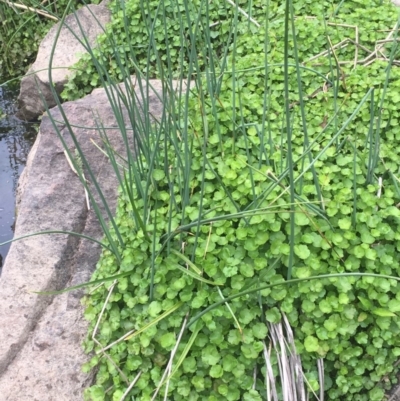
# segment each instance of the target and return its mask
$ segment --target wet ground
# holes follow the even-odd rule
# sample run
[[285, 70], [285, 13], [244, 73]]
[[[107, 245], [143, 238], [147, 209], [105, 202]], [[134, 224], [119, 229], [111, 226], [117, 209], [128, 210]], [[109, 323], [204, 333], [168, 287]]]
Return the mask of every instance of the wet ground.
[[[14, 115], [15, 111], [15, 104], [18, 93], [19, 86], [8, 85], [0, 87], [0, 244], [13, 238], [13, 234], [15, 219], [15, 196], [18, 180], [26, 163], [27, 156], [32, 145], [36, 134], [36, 130], [35, 125], [23, 122], [17, 119]], [[0, 245], [0, 272], [10, 246], [10, 244], [5, 245]]]

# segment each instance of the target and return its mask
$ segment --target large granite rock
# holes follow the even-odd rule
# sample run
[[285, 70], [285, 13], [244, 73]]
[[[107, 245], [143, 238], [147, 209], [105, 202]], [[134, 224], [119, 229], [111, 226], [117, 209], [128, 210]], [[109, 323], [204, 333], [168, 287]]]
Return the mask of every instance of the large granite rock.
[[[81, 366], [88, 358], [81, 349], [81, 342], [86, 334], [87, 328], [80, 302], [82, 290], [55, 296], [38, 295], [32, 291], [58, 290], [89, 280], [100, 254], [99, 246], [87, 240], [66, 234], [50, 234], [37, 236], [14, 242], [6, 259], [0, 279], [0, 399], [10, 401], [77, 401], [83, 399], [82, 393], [93, 377], [81, 372]], [[17, 203], [16, 238], [28, 233], [52, 229], [72, 231], [101, 239], [102, 233], [93, 210], [87, 210], [83, 186], [70, 168], [55, 130], [49, 118], [44, 116], [33, 148], [29, 155], [27, 165], [20, 179]], [[117, 180], [108, 160], [92, 143], [91, 139], [101, 146], [101, 141], [98, 129], [100, 123], [105, 127], [113, 147], [123, 154], [124, 148], [114, 114], [103, 89], [98, 89], [79, 101], [64, 103], [63, 108], [76, 136], [98, 179], [111, 210], [115, 209], [117, 190]], [[162, 114], [162, 103], [156, 94], [161, 92], [160, 81], [151, 81], [155, 91], [148, 96], [149, 112], [154, 118]], [[50, 113], [58, 122], [58, 128], [73, 151], [74, 147], [63, 118], [58, 108], [53, 108]], [[124, 108], [121, 108], [127, 127], [133, 127]], [[137, 95], [139, 100], [146, 96]]]
[[[68, 68], [74, 65], [79, 59], [80, 55], [86, 52], [85, 48], [82, 43], [84, 35], [92, 48], [95, 45], [96, 39], [100, 33], [102, 33], [106, 24], [110, 21], [112, 15], [104, 3], [100, 5], [92, 5], [86, 6], [66, 17], [64, 25], [61, 30], [55, 49], [52, 65], [52, 80], [57, 93], [60, 94], [67, 82]], [[50, 108], [57, 105], [50, 89], [49, 78], [49, 65], [51, 52], [54, 45], [58, 29], [60, 23], [56, 23], [50, 30], [41, 43], [39, 49], [36, 60], [22, 80], [20, 92], [18, 99], [19, 110], [17, 115], [20, 119], [27, 120], [31, 120], [41, 115], [46, 109], [43, 103], [42, 97]]]

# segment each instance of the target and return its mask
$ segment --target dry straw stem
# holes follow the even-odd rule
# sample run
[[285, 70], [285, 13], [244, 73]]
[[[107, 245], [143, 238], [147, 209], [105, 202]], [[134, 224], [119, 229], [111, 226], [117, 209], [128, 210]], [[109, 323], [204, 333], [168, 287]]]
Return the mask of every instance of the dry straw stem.
[[333, 23], [328, 23], [328, 25], [333, 26], [337, 26], [346, 28], [350, 28], [355, 30], [355, 54], [353, 68], [356, 68], [358, 61], [359, 35], [359, 33], [358, 26], [354, 25], [343, 24]]
[[[69, 165], [72, 171], [79, 177], [80, 177], [79, 173], [78, 173], [69, 157], [68, 153], [64, 148], [64, 154]], [[85, 197], [88, 211], [89, 209], [90, 211], [90, 205], [89, 196], [87, 191], [85, 187], [84, 186]], [[87, 181], [82, 170], [82, 175], [83, 179], [87, 182]]]
[[282, 324], [278, 324], [276, 325], [271, 325], [270, 329], [271, 329], [270, 333], [275, 350], [278, 356], [277, 360], [280, 373], [280, 377], [281, 381], [282, 389], [283, 400], [292, 400], [295, 396], [296, 392], [294, 388], [293, 377], [291, 374], [288, 358], [289, 358], [285, 345], [283, 338]]
[[[332, 26], [337, 26], [346, 28], [350, 28], [355, 30], [355, 39], [354, 41], [348, 38], [345, 39], [339, 43], [333, 46], [330, 42], [331, 49], [323, 52], [313, 57], [306, 62], [308, 62], [325, 55], [337, 48], [342, 48], [347, 46], [347, 42], [350, 41], [354, 43], [355, 43], [356, 47], [355, 52], [355, 57], [353, 61], [354, 67], [355, 69], [358, 62], [358, 58], [359, 36], [359, 30], [358, 26], [354, 25], [334, 23], [328, 22], [327, 25]], [[310, 16], [305, 17], [308, 19], [315, 19], [318, 17]]]
[[378, 180], [378, 188], [377, 197], [380, 198], [382, 194], [383, 182], [383, 181], [382, 177], [379, 177]]
[[139, 379], [142, 373], [142, 371], [140, 371], [133, 380], [128, 387], [121, 397], [120, 400], [120, 401], [124, 401], [127, 396], [133, 387]]
[[[383, 52], [380, 50], [385, 46], [383, 46], [386, 42], [391, 40], [392, 37], [396, 31], [397, 25], [397, 21], [396, 23], [389, 33], [385, 39], [383, 44], [380, 44], [376, 45], [375, 50], [368, 58], [372, 57], [375, 55], [376, 57], [378, 52], [382, 55], [385, 60], [387, 60], [387, 58]], [[374, 61], [370, 61], [364, 65], [368, 65], [372, 63]]]
[[277, 395], [275, 379], [270, 359], [271, 351], [271, 343], [268, 350], [267, 347], [265, 343], [265, 341], [263, 341], [263, 347], [264, 351], [263, 353], [266, 365], [266, 374], [265, 378], [266, 388], [266, 394], [267, 400], [271, 400], [271, 393], [272, 391], [272, 396], [274, 401], [278, 401], [278, 395]]
[[347, 38], [332, 46], [331, 44], [331, 50], [326, 50], [310, 58], [304, 62], [304, 64], [308, 63], [314, 60], [327, 55], [332, 51], [336, 49], [341, 49], [347, 47], [348, 43], [351, 40]]
[[205, 260], [209, 246], [210, 241], [212, 232], [212, 223], [210, 223], [209, 233], [208, 236], [205, 249], [203, 257]]
[[[396, 401], [400, 400], [400, 386], [394, 390], [394, 391], [386, 401]], [[387, 381], [390, 379], [386, 376], [381, 379], [381, 382], [386, 381]], [[394, 367], [398, 366], [400, 363], [400, 358], [394, 365]]]
[[[238, 320], [235, 315], [228, 302], [225, 303], [225, 304], [229, 311], [231, 315], [234, 320], [238, 330], [239, 330], [240, 333], [243, 340], [243, 331]], [[221, 299], [225, 299], [222, 292], [219, 287], [217, 287], [219, 294], [221, 298]]]
[[322, 357], [317, 360], [318, 371], [320, 387], [320, 401], [324, 401], [324, 388], [323, 383], [325, 382], [324, 371], [324, 365]]
[[[110, 157], [108, 153], [104, 150], [91, 138], [90, 139], [91, 143], [107, 158], [110, 159]], [[127, 166], [124, 166], [120, 163], [116, 162], [116, 165], [122, 169], [125, 170], [127, 170]], [[126, 160], [122, 158], [122, 156], [113, 150], [114, 151], [113, 153], [122, 160], [126, 163], [128, 162]]]
[[254, 391], [256, 387], [257, 373], [257, 366], [255, 366], [253, 370], [253, 383], [252, 388]]
[[[96, 339], [96, 336], [100, 322], [105, 310], [116, 284], [117, 284], [117, 280], [114, 280], [109, 289], [108, 294], [98, 318], [92, 334], [92, 339], [98, 346], [103, 348], [102, 344]], [[129, 380], [127, 377], [112, 359], [106, 352], [102, 352], [103, 356], [107, 358], [120, 374], [124, 381], [128, 384], [129, 384]]]
[[117, 340], [103, 348], [97, 351], [96, 350], [96, 354], [104, 353], [107, 350], [111, 348], [115, 345], [123, 341], [137, 330], [132, 330], [128, 332], [123, 336], [121, 337]]
[[[167, 365], [160, 382], [159, 386], [156, 388], [152, 398], [151, 401], [154, 401], [167, 375], [170, 376], [172, 368], [172, 363], [181, 340], [183, 334], [185, 330], [189, 315], [187, 312], [180, 331], [175, 345], [171, 352], [170, 358]], [[166, 384], [166, 389], [165, 394], [167, 394], [169, 382], [169, 379]]]
[[[293, 333], [287, 318], [282, 312], [282, 322], [275, 324], [268, 324], [270, 339], [269, 351], [264, 341], [263, 343], [264, 353], [264, 357], [266, 364], [266, 385], [267, 401], [278, 401], [276, 385], [276, 381], [273, 374], [272, 366], [270, 361], [271, 347], [274, 348], [278, 363], [279, 375], [282, 391], [282, 401], [306, 401], [308, 398], [305, 386], [308, 383], [303, 371], [300, 358], [296, 351], [294, 341]], [[324, 401], [323, 390], [323, 364], [321, 360], [318, 364], [318, 368], [320, 384], [320, 392], [319, 396], [312, 390], [311, 390], [318, 401]]]
[[[319, 58], [327, 55], [335, 50], [347, 47], [349, 43], [355, 44], [355, 55], [352, 61], [338, 61], [339, 66], [352, 63], [354, 69], [358, 65], [363, 65], [367, 66], [378, 60], [388, 61], [388, 59], [384, 53], [384, 44], [389, 43], [393, 41], [392, 37], [396, 30], [397, 23], [389, 32], [389, 33], [385, 39], [376, 41], [374, 51], [370, 50], [361, 44], [359, 42], [359, 30], [358, 26], [354, 25], [331, 23], [327, 24], [331, 26], [338, 26], [347, 28], [351, 28], [355, 30], [355, 40], [348, 38], [343, 39], [342, 41], [334, 45], [330, 44], [331, 49], [322, 52], [310, 58], [302, 64], [308, 63]], [[363, 59], [359, 60], [358, 56], [359, 48], [370, 54]], [[394, 60], [393, 65], [400, 65], [400, 60]], [[309, 16], [308, 19], [315, 19], [316, 17]]]
[[[300, 356], [297, 354], [295, 345], [294, 340], [294, 335], [289, 322], [285, 314], [283, 314], [283, 323], [284, 323], [287, 340], [289, 353], [291, 354], [292, 370], [294, 371], [294, 375], [296, 383], [298, 393], [301, 400], [306, 400], [305, 392], [301, 360]], [[323, 395], [323, 384], [321, 387], [322, 397]]]
[[10, 7], [14, 9], [14, 11], [16, 11], [15, 8], [17, 8], [33, 12], [55, 21], [56, 21], [60, 20], [56, 17], [46, 12], [32, 7], [26, 6], [22, 4], [11, 2], [7, 0], [0, 0], [1, 1], [6, 4]]
[[243, 9], [239, 7], [236, 3], [231, 0], [226, 0], [227, 2], [233, 6], [238, 9], [238, 11], [242, 14], [247, 18], [248, 18], [250, 22], [251, 22], [259, 28], [260, 26], [260, 24], [246, 13]]

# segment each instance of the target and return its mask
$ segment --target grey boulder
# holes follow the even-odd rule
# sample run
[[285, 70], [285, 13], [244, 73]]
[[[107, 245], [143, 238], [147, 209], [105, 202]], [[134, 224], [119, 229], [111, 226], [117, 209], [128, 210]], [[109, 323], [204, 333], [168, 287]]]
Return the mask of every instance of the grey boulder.
[[[0, 399], [10, 401], [82, 401], [84, 388], [92, 382], [92, 375], [82, 373], [80, 366], [90, 358], [82, 351], [81, 344], [86, 335], [88, 327], [83, 317], [83, 308], [80, 303], [83, 291], [79, 290], [54, 296], [37, 294], [36, 292], [58, 290], [87, 281], [94, 270], [101, 251], [97, 244], [76, 236], [65, 234], [52, 234], [31, 237], [13, 243], [5, 262], [0, 280]], [[20, 179], [17, 200], [16, 238], [30, 233], [53, 229], [71, 231], [102, 240], [102, 231], [92, 208], [88, 210], [82, 183], [70, 168], [55, 129], [48, 116], [43, 116], [38, 137], [29, 155], [27, 165]], [[93, 143], [103, 147], [98, 127], [102, 124], [114, 149], [123, 155], [125, 148], [112, 108], [103, 89], [97, 89], [81, 100], [65, 103], [62, 107], [89, 162], [113, 213], [116, 205], [118, 183], [115, 173], [106, 157]], [[160, 118], [163, 108], [158, 95], [162, 89], [161, 81], [151, 81], [152, 88], [148, 94], [137, 93], [139, 105], [146, 97], [146, 109], [151, 118]], [[75, 148], [60, 109], [55, 108], [49, 111], [56, 121], [59, 131], [73, 153]], [[125, 109], [120, 107], [126, 127], [130, 128], [131, 147], [134, 141], [133, 123]], [[102, 207], [102, 213], [107, 217]]]
[[[69, 68], [75, 64], [86, 50], [82, 43], [85, 36], [91, 47], [95, 45], [96, 39], [104, 30], [105, 25], [110, 21], [111, 15], [106, 5], [87, 5], [73, 14], [68, 15], [65, 20], [55, 47], [51, 71], [53, 84], [57, 94], [61, 93], [68, 79]], [[44, 101], [49, 109], [57, 104], [50, 88], [49, 75], [49, 66], [51, 54], [56, 38], [60, 23], [56, 23], [50, 30], [40, 44], [36, 60], [25, 75], [21, 82], [20, 94], [18, 98], [18, 118], [25, 120], [32, 120], [41, 115], [46, 109]]]

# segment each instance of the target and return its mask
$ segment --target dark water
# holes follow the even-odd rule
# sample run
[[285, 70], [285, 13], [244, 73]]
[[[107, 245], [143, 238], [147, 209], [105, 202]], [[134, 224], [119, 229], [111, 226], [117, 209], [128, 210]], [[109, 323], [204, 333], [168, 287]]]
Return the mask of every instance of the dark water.
[[[13, 238], [13, 234], [15, 219], [15, 196], [18, 180], [26, 163], [27, 156], [32, 145], [36, 134], [35, 126], [18, 120], [14, 115], [16, 110], [15, 105], [19, 87], [8, 85], [0, 87], [0, 244]], [[0, 245], [0, 272], [10, 246], [10, 244], [5, 245]]]

